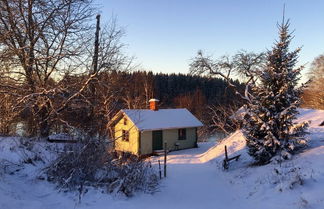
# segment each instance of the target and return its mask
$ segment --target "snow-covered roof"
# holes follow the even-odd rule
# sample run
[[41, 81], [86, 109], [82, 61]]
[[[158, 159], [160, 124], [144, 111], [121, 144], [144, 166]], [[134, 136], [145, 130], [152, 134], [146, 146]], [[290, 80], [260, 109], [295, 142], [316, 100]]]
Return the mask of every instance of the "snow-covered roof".
[[204, 125], [192, 114], [186, 109], [161, 109], [154, 111], [147, 109], [124, 109], [120, 111], [128, 116], [128, 117], [135, 125], [140, 131], [170, 129], [182, 128], [199, 127]]
[[159, 102], [159, 100], [157, 99], [150, 99], [149, 102]]

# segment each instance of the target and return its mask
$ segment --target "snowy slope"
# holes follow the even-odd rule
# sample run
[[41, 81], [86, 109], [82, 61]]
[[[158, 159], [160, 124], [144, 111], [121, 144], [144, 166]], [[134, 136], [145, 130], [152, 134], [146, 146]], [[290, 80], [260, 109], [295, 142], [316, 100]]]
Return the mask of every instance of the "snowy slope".
[[[250, 167], [252, 160], [246, 153], [244, 137], [239, 131], [217, 144], [209, 142], [199, 144], [199, 148], [172, 152], [168, 157], [168, 177], [162, 181], [158, 192], [152, 195], [141, 193], [134, 197], [129, 199], [120, 196], [103, 194], [99, 191], [91, 190], [83, 197], [82, 202], [78, 203], [76, 194], [70, 193], [60, 193], [56, 191], [54, 185], [36, 178], [40, 170], [46, 163], [33, 164], [24, 164], [22, 169], [13, 175], [0, 175], [0, 208], [13, 209], [48, 209], [77, 208], [84, 209], [88, 208], [101, 209], [133, 209], [137, 208], [146, 209], [159, 208], [182, 209], [214, 208], [224, 209], [270, 209], [274, 208], [279, 209], [311, 208], [324, 209], [324, 127], [317, 126], [324, 118], [324, 111], [302, 109], [298, 121], [312, 121], [310, 129], [310, 147], [302, 153], [295, 156], [291, 160], [281, 164], [271, 164], [260, 167]], [[27, 158], [24, 154], [16, 154], [23, 152], [19, 147], [19, 142], [12, 142], [8, 139], [0, 139], [0, 160], [10, 160], [19, 165], [22, 160]], [[238, 162], [232, 162], [228, 171], [223, 171], [221, 165], [224, 155], [224, 144], [228, 147], [229, 155], [243, 154]], [[38, 146], [26, 156], [33, 157], [33, 152], [41, 149], [41, 155], [51, 155]], [[153, 163], [157, 162], [157, 158], [151, 158]], [[42, 145], [43, 149], [48, 145]]]

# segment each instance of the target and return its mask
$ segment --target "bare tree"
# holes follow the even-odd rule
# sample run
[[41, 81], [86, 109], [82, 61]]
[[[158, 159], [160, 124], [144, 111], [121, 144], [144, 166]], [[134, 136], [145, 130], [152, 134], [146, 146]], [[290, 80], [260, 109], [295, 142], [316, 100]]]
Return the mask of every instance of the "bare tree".
[[[5, 135], [9, 135], [12, 129], [13, 118], [14, 112], [12, 108], [11, 108], [14, 104], [15, 99], [13, 95], [7, 93], [7, 91], [11, 91], [15, 89], [8, 88], [0, 90], [0, 119], [1, 117], [0, 124], [0, 134]], [[2, 88], [2, 85], [10, 82], [10, 80], [6, 79], [6, 76], [8, 72], [8, 68], [5, 66], [0, 66], [0, 85]], [[13, 88], [14, 85], [9, 86]]]
[[239, 120], [235, 117], [236, 113], [236, 112], [239, 108], [235, 103], [234, 105], [220, 106], [221, 105], [216, 106], [216, 105], [209, 106], [209, 109], [211, 113], [211, 117], [212, 121], [211, 126], [214, 130], [227, 134], [227, 135], [237, 130], [241, 127], [241, 121]]
[[[30, 128], [30, 135], [48, 136], [53, 124], [62, 124], [71, 128], [86, 128], [86, 132], [97, 129], [99, 124], [103, 126], [113, 104], [113, 95], [118, 94], [112, 91], [109, 82], [100, 78], [99, 73], [108, 71], [130, 69], [132, 65], [132, 59], [122, 53], [123, 44], [119, 41], [125, 32], [118, 27], [114, 19], [100, 31], [98, 53], [98, 66], [96, 72], [92, 70], [93, 45], [94, 35], [91, 21], [94, 17], [95, 10], [92, 5], [92, 0], [68, 0], [64, 1], [58, 0], [5, 0], [0, 2], [0, 63], [9, 70], [1, 76], [0, 92], [12, 96], [15, 100], [12, 107], [14, 114], [9, 116], [25, 122]], [[96, 89], [96, 95], [92, 95], [89, 86], [91, 82]], [[95, 104], [93, 97], [98, 97]], [[81, 125], [82, 121], [89, 121]]]
[[[135, 68], [133, 64], [133, 57], [126, 56], [123, 50], [125, 46], [121, 41], [121, 39], [125, 33], [123, 29], [118, 26], [115, 18], [111, 18], [111, 21], [105, 24], [100, 31], [98, 39], [97, 58], [97, 67], [94, 66], [94, 62], [90, 58], [92, 54], [92, 45], [87, 45], [88, 59], [85, 65], [91, 75], [95, 75], [92, 81], [93, 87], [95, 91], [91, 90], [91, 86], [88, 92], [86, 93], [91, 105], [89, 106], [91, 110], [91, 125], [87, 126], [92, 130], [89, 130], [90, 135], [94, 135], [98, 133], [105, 138], [108, 134], [106, 126], [112, 114], [116, 112], [116, 104], [121, 95], [121, 89], [113, 87], [117, 84], [113, 79], [110, 72], [117, 71], [129, 71]], [[95, 69], [91, 68], [95, 67]]]
[[[57, 0], [4, 0], [0, 2], [0, 61], [9, 66], [10, 72], [6, 78], [14, 81], [13, 83], [22, 89], [16, 92], [19, 96], [16, 103], [21, 105], [20, 110], [29, 111], [31, 115], [39, 126], [40, 135], [48, 135], [49, 131], [49, 125], [46, 119], [49, 115], [50, 101], [43, 95], [47, 95], [49, 90], [55, 86], [54, 78], [60, 72], [64, 72], [70, 67], [75, 57], [82, 56], [83, 51], [82, 36], [92, 29], [88, 23], [94, 11], [91, 5], [91, 0], [69, 0], [65, 1]], [[10, 86], [8, 83], [4, 85]]]
[[[202, 51], [199, 51], [196, 57], [195, 57], [190, 65], [190, 74], [205, 75], [219, 77], [226, 81], [229, 88], [240, 98], [235, 104], [217, 105], [209, 106], [207, 110], [210, 117], [211, 123], [210, 127], [208, 128], [208, 132], [221, 132], [227, 134], [236, 130], [241, 125], [239, 121], [232, 117], [241, 105], [248, 102], [252, 96], [249, 91], [250, 85], [258, 83], [258, 74], [265, 64], [266, 60], [265, 57], [265, 53], [259, 53], [247, 52], [242, 50], [233, 56], [223, 56], [218, 59], [214, 59], [210, 56], [205, 56]], [[240, 88], [235, 80], [239, 80], [245, 87], [245, 91]], [[227, 94], [226, 88], [224, 94]]]
[[309, 71], [309, 76], [310, 82], [309, 80], [308, 86], [304, 91], [303, 96], [302, 94], [304, 106], [312, 108], [323, 109], [324, 109], [324, 90], [323, 92], [324, 86], [324, 55], [320, 55], [319, 57], [315, 58], [311, 66], [310, 73]]
[[[227, 82], [228, 86], [234, 90], [236, 94], [240, 96], [244, 99], [249, 99], [249, 95], [248, 90], [249, 85], [257, 82], [257, 76], [256, 76], [265, 63], [265, 53], [257, 53], [242, 51], [233, 56], [223, 56], [220, 58], [215, 60], [209, 56], [205, 56], [202, 51], [199, 51], [196, 57], [195, 57], [190, 65], [190, 73], [193, 74], [201, 75], [205, 74], [213, 76], [218, 76], [222, 78]], [[241, 81], [245, 81], [246, 90], [244, 94], [238, 91], [235, 84], [234, 85], [233, 79], [240, 77]]]
[[132, 75], [128, 74], [124, 74], [123, 78], [123, 84], [121, 84], [123, 95], [121, 98], [122, 101], [128, 109], [143, 109], [147, 108], [149, 104], [148, 103], [149, 99], [153, 98], [154, 90], [154, 77], [152, 73], [136, 73], [136, 72]]
[[16, 73], [23, 76], [23, 81], [27, 82], [29, 91], [33, 93], [40, 87], [46, 88], [52, 74], [66, 69], [73, 58], [82, 54], [82, 43], [80, 43], [81, 37], [89, 32], [91, 28], [88, 23], [94, 12], [91, 6], [91, 1], [77, 0], [69, 0], [65, 1], [57, 0], [3, 0], [0, 4], [0, 41], [1, 51], [0, 55], [1, 61], [9, 64], [13, 71], [12, 74]]

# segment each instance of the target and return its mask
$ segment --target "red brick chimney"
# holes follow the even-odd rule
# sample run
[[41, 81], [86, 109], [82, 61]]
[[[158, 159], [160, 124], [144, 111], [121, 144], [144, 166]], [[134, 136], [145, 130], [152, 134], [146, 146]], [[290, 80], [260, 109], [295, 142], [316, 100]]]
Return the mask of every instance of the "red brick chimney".
[[158, 111], [158, 104], [159, 100], [157, 99], [151, 99], [149, 100], [150, 106], [150, 110], [157, 111]]

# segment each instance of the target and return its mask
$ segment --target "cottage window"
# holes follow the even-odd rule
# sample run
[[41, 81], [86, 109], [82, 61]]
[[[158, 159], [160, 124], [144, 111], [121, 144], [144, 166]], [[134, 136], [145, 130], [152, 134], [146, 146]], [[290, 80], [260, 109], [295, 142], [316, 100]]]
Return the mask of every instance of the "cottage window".
[[123, 130], [122, 133], [122, 139], [123, 141], [127, 141], [128, 143], [129, 139], [129, 131]]
[[123, 124], [126, 125], [127, 125], [127, 118], [124, 118], [123, 120]]
[[179, 129], [178, 132], [178, 140], [186, 140], [186, 129]]

